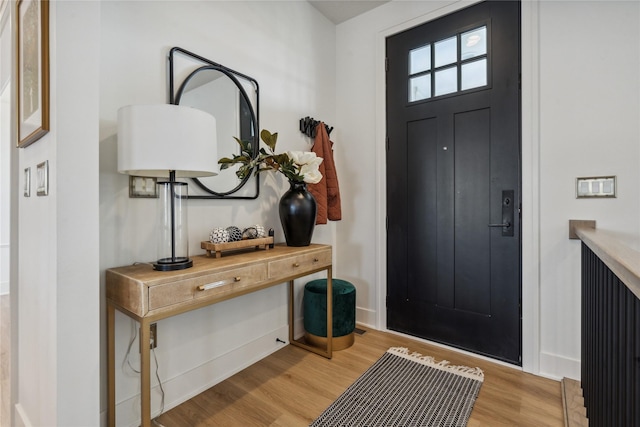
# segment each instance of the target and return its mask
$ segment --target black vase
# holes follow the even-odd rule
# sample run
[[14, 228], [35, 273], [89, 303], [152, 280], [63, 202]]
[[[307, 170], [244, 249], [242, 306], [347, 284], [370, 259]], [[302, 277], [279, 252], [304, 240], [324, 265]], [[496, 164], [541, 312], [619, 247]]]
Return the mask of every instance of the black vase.
[[316, 215], [317, 209], [316, 202], [312, 194], [307, 191], [306, 187], [306, 183], [290, 181], [290, 188], [281, 198], [279, 204], [279, 214], [285, 237], [286, 242], [288, 246], [307, 246], [310, 244], [316, 220]]

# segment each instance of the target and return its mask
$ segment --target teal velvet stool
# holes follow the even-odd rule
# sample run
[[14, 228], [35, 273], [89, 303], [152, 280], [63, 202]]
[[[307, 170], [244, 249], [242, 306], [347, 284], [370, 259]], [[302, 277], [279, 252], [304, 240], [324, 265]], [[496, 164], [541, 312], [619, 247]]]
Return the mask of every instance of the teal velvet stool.
[[[356, 289], [354, 285], [344, 280], [332, 278], [332, 285], [333, 338], [332, 345], [333, 350], [340, 350], [350, 347], [354, 342]], [[322, 347], [326, 347], [327, 327], [327, 279], [319, 279], [308, 282], [305, 286], [303, 301], [305, 338], [309, 344]]]

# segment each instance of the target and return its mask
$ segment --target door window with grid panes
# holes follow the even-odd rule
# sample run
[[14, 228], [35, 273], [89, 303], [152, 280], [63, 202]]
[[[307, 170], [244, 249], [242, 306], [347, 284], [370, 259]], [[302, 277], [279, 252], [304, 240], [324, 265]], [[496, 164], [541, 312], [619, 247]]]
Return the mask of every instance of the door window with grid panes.
[[487, 33], [487, 26], [483, 25], [468, 31], [410, 50], [409, 54], [408, 101], [413, 102], [421, 101], [441, 96], [483, 87], [488, 85], [489, 70]]

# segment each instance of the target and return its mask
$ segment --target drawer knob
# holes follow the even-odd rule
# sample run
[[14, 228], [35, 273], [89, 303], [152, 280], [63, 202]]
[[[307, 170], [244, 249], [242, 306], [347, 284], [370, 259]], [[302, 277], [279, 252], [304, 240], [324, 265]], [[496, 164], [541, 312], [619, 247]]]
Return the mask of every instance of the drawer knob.
[[320, 260], [318, 258], [314, 258], [313, 261], [313, 262], [317, 262]]
[[241, 277], [238, 276], [234, 278], [234, 281], [237, 282], [241, 281]]
[[300, 266], [300, 264], [296, 262], [296, 263], [293, 264], [293, 267], [296, 268]]

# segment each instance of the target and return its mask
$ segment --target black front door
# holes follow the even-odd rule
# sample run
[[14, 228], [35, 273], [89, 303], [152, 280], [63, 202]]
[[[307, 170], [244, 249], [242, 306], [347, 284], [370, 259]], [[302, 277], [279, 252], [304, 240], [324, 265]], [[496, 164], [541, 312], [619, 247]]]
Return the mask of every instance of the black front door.
[[521, 365], [520, 187], [520, 2], [497, 1], [481, 3], [387, 38], [387, 122], [388, 138], [387, 161], [387, 314], [388, 328]]

